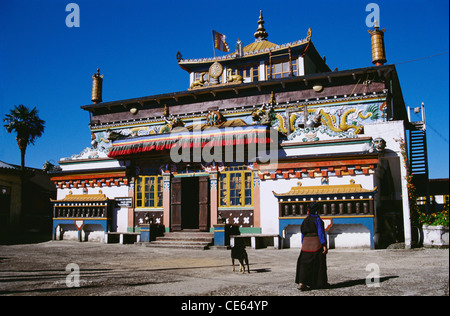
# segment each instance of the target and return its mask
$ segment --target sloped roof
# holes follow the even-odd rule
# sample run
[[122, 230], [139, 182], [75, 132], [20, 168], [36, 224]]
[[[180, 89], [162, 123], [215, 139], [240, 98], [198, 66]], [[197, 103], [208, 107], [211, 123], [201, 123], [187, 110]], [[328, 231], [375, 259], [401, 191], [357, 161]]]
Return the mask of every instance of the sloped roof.
[[[266, 40], [258, 41], [253, 42], [247, 45], [243, 49], [243, 56], [240, 57], [240, 59], [248, 57], [255, 56], [261, 54], [265, 54], [280, 52], [289, 48], [305, 51], [309, 43], [313, 42], [309, 39], [304, 39], [296, 41], [279, 45]], [[190, 65], [201, 64], [211, 64], [216, 61], [232, 61], [236, 60], [237, 56], [237, 52], [236, 51], [229, 54], [221, 56], [205, 58], [185, 59], [180, 59], [178, 62], [180, 66], [186, 67]]]
[[243, 48], [244, 54], [247, 53], [251, 53], [257, 51], [273, 48], [277, 46], [277, 44], [272, 43], [266, 40], [263, 41], [255, 42], [254, 42], [248, 45]]
[[325, 195], [336, 194], [352, 194], [373, 193], [377, 190], [377, 186], [373, 189], [365, 189], [359, 184], [349, 184], [345, 185], [332, 185], [310, 186], [300, 186], [292, 187], [290, 191], [286, 193], [280, 193], [280, 194], [273, 192], [276, 197], [282, 197], [305, 196]]
[[6, 163], [2, 161], [0, 161], [0, 169], [3, 168], [8, 169], [12, 169], [16, 170], [21, 169], [17, 166]]
[[105, 194], [67, 194], [63, 199], [59, 200], [55, 200], [51, 199], [52, 202], [103, 202], [108, 201], [108, 199]]

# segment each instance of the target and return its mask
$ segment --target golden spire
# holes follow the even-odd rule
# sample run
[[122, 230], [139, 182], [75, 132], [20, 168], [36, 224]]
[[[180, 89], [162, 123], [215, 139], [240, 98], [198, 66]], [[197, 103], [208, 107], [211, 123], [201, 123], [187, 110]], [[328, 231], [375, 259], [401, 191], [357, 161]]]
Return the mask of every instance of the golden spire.
[[264, 23], [265, 23], [263, 19], [262, 10], [260, 10], [260, 14], [259, 18], [257, 31], [254, 34], [256, 41], [260, 41], [264, 40], [268, 37], [268, 33], [266, 31], [264, 27]]

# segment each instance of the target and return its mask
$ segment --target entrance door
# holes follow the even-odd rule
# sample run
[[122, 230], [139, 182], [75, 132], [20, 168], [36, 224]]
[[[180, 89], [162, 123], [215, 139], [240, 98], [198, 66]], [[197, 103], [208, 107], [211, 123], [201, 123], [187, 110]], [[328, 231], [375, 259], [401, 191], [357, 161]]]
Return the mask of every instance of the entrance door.
[[199, 177], [188, 177], [186, 178], [182, 178], [181, 183], [181, 229], [199, 229]]
[[172, 178], [172, 192], [171, 199], [172, 209], [172, 231], [188, 230], [191, 229], [203, 231], [209, 231], [209, 179], [208, 175], [203, 177], [194, 177]]

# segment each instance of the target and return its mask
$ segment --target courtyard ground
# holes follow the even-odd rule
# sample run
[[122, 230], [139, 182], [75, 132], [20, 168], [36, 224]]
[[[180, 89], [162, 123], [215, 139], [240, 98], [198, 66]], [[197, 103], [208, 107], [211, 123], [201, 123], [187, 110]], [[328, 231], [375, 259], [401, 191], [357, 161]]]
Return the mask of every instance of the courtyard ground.
[[[191, 250], [154, 248], [130, 245], [91, 243], [93, 242], [48, 241], [34, 244], [0, 245], [0, 295], [48, 295], [55, 296], [62, 295], [137, 296], [141, 295], [156, 296], [315, 296], [414, 296], [449, 296], [449, 249], [375, 250], [330, 250], [327, 257], [329, 289], [300, 292], [294, 282], [296, 264], [299, 253], [299, 249], [248, 249], [251, 274], [243, 274], [231, 271], [230, 250]], [[75, 273], [79, 267], [79, 280]]]

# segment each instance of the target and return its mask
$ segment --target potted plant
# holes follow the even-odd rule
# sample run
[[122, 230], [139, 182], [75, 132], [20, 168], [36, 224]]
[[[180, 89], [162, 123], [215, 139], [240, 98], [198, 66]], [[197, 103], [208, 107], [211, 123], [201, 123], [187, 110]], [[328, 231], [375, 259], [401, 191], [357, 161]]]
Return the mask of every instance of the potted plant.
[[449, 207], [448, 203], [446, 203], [443, 210], [439, 213], [433, 213], [429, 214], [421, 213], [419, 215], [419, 222], [422, 223], [423, 237], [423, 245], [426, 247], [449, 247], [449, 215], [448, 211]]

